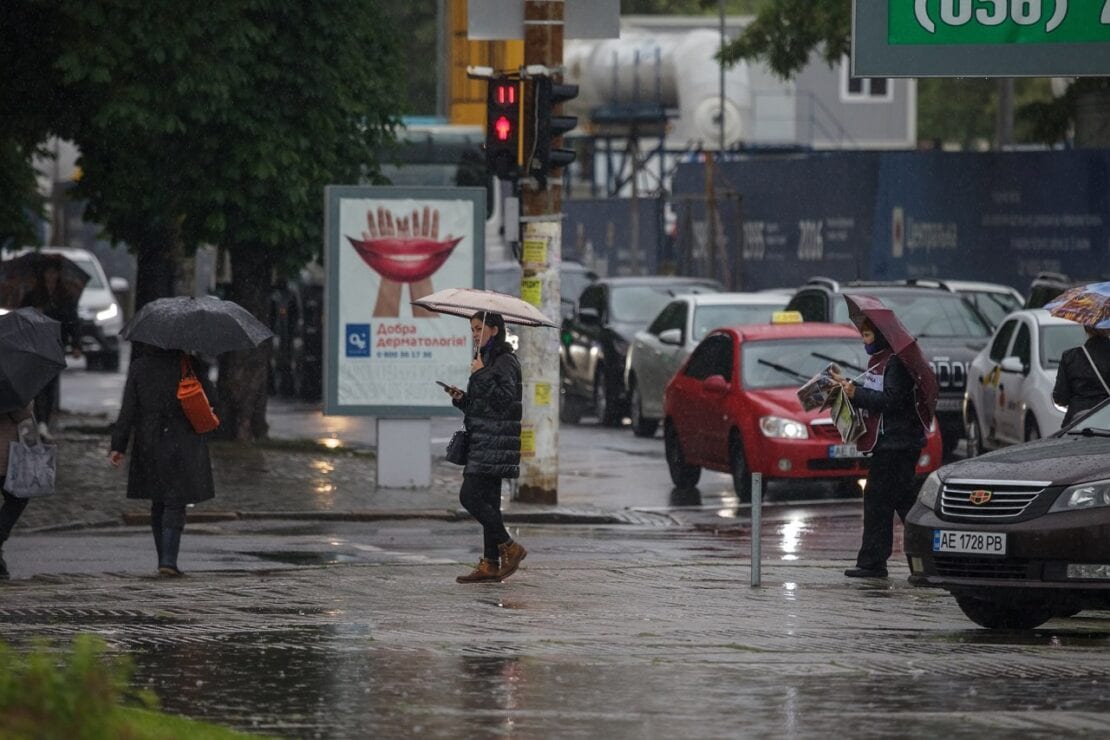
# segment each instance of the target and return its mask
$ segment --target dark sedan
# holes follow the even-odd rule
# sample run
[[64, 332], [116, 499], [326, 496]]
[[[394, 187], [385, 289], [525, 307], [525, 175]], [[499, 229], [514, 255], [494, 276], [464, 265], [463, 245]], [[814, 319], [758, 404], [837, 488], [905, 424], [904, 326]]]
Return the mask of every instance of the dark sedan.
[[928, 477], [906, 522], [904, 547], [914, 584], [940, 586], [952, 592], [962, 610], [973, 622], [988, 628], [1031, 629], [1052, 618], [1092, 608], [1110, 608], [1110, 405], [1104, 403], [1091, 414], [1051, 437], [947, 465]]
[[624, 383], [625, 356], [635, 333], [643, 329], [674, 296], [687, 293], [719, 292], [722, 286], [716, 280], [667, 276], [603, 278], [585, 288], [572, 315], [564, 320], [562, 326], [560, 352], [562, 394], [560, 416], [564, 422], [575, 423], [585, 414], [595, 414], [604, 425], [618, 426], [628, 411], [628, 400]]

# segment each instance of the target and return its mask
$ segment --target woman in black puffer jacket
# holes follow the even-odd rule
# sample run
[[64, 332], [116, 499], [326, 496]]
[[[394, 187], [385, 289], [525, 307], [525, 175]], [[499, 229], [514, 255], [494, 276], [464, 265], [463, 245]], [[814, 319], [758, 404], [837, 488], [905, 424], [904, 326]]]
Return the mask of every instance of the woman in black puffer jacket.
[[471, 573], [457, 577], [459, 583], [499, 581], [513, 574], [528, 552], [512, 539], [503, 525], [501, 510], [502, 479], [519, 477], [522, 394], [521, 369], [510, 345], [505, 340], [505, 323], [501, 314], [481, 313], [470, 319], [473, 340], [479, 351], [471, 366], [471, 373], [466, 393], [454, 387], [448, 388], [454, 403], [465, 415], [464, 425], [469, 434], [469, 449], [460, 492], [460, 504], [483, 525], [484, 543], [483, 557]]

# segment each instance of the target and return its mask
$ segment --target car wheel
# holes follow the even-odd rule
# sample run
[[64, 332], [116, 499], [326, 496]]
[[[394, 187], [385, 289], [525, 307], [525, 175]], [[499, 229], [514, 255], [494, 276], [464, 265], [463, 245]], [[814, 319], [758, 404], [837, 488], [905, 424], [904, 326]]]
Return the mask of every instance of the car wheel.
[[673, 485], [679, 488], [692, 488], [700, 481], [701, 467], [685, 463], [678, 436], [672, 425], [666, 424], [664, 432], [665, 455]]
[[1034, 418], [1031, 416], [1026, 420], [1025, 431], [1025, 441], [1027, 442], [1041, 439], [1041, 432], [1040, 434], [1039, 426]]
[[733, 432], [730, 438], [729, 451], [730, 470], [733, 480], [734, 489], [741, 503], [747, 504], [752, 502], [752, 489], [751, 472], [748, 466], [742, 442], [737, 433]]
[[560, 422], [570, 424], [579, 424], [582, 414], [582, 403], [576, 398], [564, 392], [560, 396], [560, 401], [559, 416]]
[[595, 372], [594, 383], [594, 402], [595, 412], [601, 425], [611, 427], [618, 426], [621, 421], [616, 401], [616, 395], [613, 388], [608, 381], [604, 366], [599, 366]]
[[982, 627], [990, 629], [1007, 629], [1026, 630], [1036, 628], [1056, 615], [1054, 607], [1049, 604], [1029, 602], [1000, 603], [967, 596], [957, 596], [956, 600], [959, 607], [970, 620]]
[[863, 496], [863, 491], [859, 484], [859, 479], [855, 477], [846, 477], [838, 480], [836, 484], [836, 494], [838, 498], [851, 499], [857, 499]]
[[973, 405], [969, 404], [967, 412], [966, 431], [965, 429], [967, 457], [975, 457], [983, 454], [982, 432], [977, 415], [977, 413]]
[[631, 393], [630, 410], [632, 431], [637, 437], [653, 437], [658, 427], [658, 419], [644, 418], [642, 407], [642, 397], [637, 383], [633, 383]]

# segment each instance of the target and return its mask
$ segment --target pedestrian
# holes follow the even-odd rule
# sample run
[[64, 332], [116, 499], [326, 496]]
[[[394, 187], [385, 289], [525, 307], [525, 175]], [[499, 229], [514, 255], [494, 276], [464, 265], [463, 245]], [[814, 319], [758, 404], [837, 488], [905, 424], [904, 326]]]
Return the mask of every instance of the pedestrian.
[[[186, 517], [186, 506], [214, 498], [214, 484], [206, 437], [195, 432], [177, 397], [177, 387], [192, 357], [182, 351], [161, 349], [139, 342], [132, 342], [132, 355], [118, 418], [113, 428], [109, 461], [117, 468], [122, 465], [129, 442], [133, 440], [127, 485], [127, 499], [151, 499], [150, 523], [158, 557], [158, 573], [165, 576], [182, 576], [182, 572], [178, 567], [178, 554]], [[215, 391], [205, 375], [199, 374], [199, 379], [208, 398], [214, 398]]]
[[870, 319], [864, 318], [858, 326], [869, 358], [867, 370], [859, 381], [838, 377], [844, 393], [864, 414], [865, 432], [857, 443], [859, 450], [872, 453], [863, 499], [864, 523], [861, 547], [857, 555], [856, 566], [845, 571], [848, 577], [887, 577], [887, 562], [893, 548], [893, 516], [896, 512], [903, 522], [916, 499], [917, 491], [914, 482], [916, 463], [925, 443], [926, 427], [922, 422], [915, 403], [914, 378]]
[[516, 572], [527, 551], [510, 537], [504, 525], [501, 510], [502, 479], [519, 477], [522, 394], [521, 368], [511, 346], [507, 341], [504, 318], [498, 313], [481, 312], [470, 319], [473, 342], [478, 351], [471, 365], [471, 372], [466, 391], [450, 386], [446, 388], [456, 407], [463, 411], [465, 428], [469, 435], [469, 449], [459, 496], [461, 505], [482, 525], [484, 541], [483, 556], [471, 573], [457, 577], [459, 583], [501, 581]]
[[1066, 350], [1062, 354], [1052, 395], [1056, 404], [1067, 409], [1062, 424], [1064, 428], [1106, 399], [1110, 394], [1110, 338], [1107, 331], [1084, 326], [1088, 338], [1083, 345]]
[[[0, 510], [0, 579], [7, 579], [9, 574], [3, 555], [3, 547], [16, 523], [26, 507], [28, 499], [16, 497], [5, 489], [0, 488], [3, 500]], [[18, 439], [20, 423], [33, 418], [31, 403], [23, 409], [0, 415], [0, 484], [6, 476], [9, 460], [9, 444]]]
[[[48, 317], [61, 323], [61, 336], [63, 345], [69, 349], [74, 357], [80, 357], [79, 322], [76, 302], [63, 287], [61, 280], [62, 271], [59, 259], [48, 257], [44, 261], [40, 269], [34, 286], [23, 299], [22, 306], [34, 307]], [[34, 400], [34, 414], [38, 422], [38, 434], [46, 441], [51, 441], [50, 424], [60, 391], [60, 373], [44, 386]]]

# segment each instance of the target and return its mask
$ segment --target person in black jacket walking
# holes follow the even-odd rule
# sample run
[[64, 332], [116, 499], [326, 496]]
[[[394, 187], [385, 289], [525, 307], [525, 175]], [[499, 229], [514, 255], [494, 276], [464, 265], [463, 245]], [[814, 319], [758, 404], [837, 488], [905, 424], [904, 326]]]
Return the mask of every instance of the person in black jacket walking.
[[[177, 562], [187, 505], [214, 498], [214, 484], [206, 437], [194, 431], [177, 397], [177, 389], [183, 373], [183, 363], [192, 359], [178, 350], [165, 350], [133, 341], [131, 360], [118, 419], [113, 428], [109, 461], [116, 467], [121, 467], [130, 439], [134, 440], [128, 475], [127, 499], [151, 499], [151, 527], [158, 557], [158, 573], [164, 576], [182, 576]], [[198, 374], [208, 399], [215, 398], [215, 390], [203, 374]]]
[[1107, 386], [1110, 382], [1110, 339], [1105, 331], [1084, 327], [1088, 338], [1082, 346], [1069, 349], [1062, 354], [1052, 395], [1055, 403], [1067, 409], [1062, 425], [1064, 427], [1106, 399], [1110, 394]]
[[520, 365], [505, 337], [505, 322], [500, 314], [482, 312], [470, 319], [473, 340], [478, 352], [471, 365], [471, 373], [466, 392], [454, 387], [447, 388], [455, 406], [464, 412], [464, 425], [469, 435], [469, 449], [460, 492], [460, 504], [482, 525], [484, 541], [483, 556], [473, 571], [456, 579], [460, 583], [500, 581], [514, 574], [527, 553], [524, 547], [512, 540], [504, 526], [501, 511], [502, 479], [519, 477], [520, 445], [522, 409], [522, 386]]
[[893, 548], [893, 516], [896, 512], [903, 522], [916, 498], [914, 479], [916, 464], [925, 440], [926, 430], [915, 407], [914, 381], [906, 367], [871, 321], [864, 319], [860, 326], [860, 333], [869, 357], [868, 370], [860, 381], [840, 379], [843, 391], [856, 407], [865, 411], [867, 431], [858, 443], [860, 450], [872, 453], [864, 497], [864, 527], [861, 547], [857, 555], [856, 567], [846, 570], [845, 575], [851, 577], [887, 577], [887, 561]]

